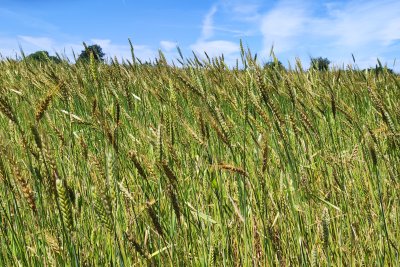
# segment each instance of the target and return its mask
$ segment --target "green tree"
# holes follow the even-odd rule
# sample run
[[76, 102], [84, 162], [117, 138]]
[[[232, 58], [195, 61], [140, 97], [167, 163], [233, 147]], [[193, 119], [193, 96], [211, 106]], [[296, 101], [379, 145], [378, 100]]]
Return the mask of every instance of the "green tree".
[[371, 68], [365, 69], [362, 71], [374, 72], [376, 75], [384, 73], [385, 71], [390, 74], [394, 74], [394, 73], [393, 69], [389, 68], [386, 67], [388, 66], [382, 66], [376, 65], [375, 68]]
[[78, 61], [88, 61], [90, 58], [90, 54], [93, 54], [95, 60], [103, 62], [105, 54], [103, 53], [102, 49], [99, 45], [95, 44], [93, 45], [87, 46], [85, 50], [82, 51], [78, 58]]
[[47, 51], [38, 51], [29, 55], [24, 59], [30, 61], [45, 62], [49, 62], [60, 63], [61, 61], [58, 57], [52, 56], [51, 57]]
[[271, 68], [269, 69], [281, 70], [285, 70], [285, 68], [282, 63], [282, 62], [278, 60], [276, 61], [271, 61], [264, 64], [264, 69]]
[[330, 60], [326, 58], [319, 57], [317, 58], [311, 58], [311, 68], [316, 70], [323, 71], [327, 71], [329, 69], [329, 65], [331, 62]]

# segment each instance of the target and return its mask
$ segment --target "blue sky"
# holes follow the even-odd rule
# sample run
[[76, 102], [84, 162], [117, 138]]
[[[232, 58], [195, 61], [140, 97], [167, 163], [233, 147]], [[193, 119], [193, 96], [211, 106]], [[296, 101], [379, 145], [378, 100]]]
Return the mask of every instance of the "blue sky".
[[239, 54], [239, 39], [254, 52], [258, 54], [261, 62], [269, 61], [270, 51], [273, 44], [276, 56], [286, 65], [298, 58], [308, 67], [310, 57], [328, 57], [335, 65], [344, 66], [352, 63], [352, 53], [355, 57], [357, 65], [361, 68], [375, 65], [378, 58], [396, 71], [400, 71], [399, 64], [392, 65], [400, 55], [400, 0], [362, 1], [357, 0], [343, 1], [336, 0], [328, 1], [297, 1], [277, 0], [273, 1], [245, 0], [160, 1], [104, 0], [0, 0], [0, 52], [3, 57], [14, 56], [19, 53], [20, 45], [26, 54], [39, 50], [46, 50], [53, 54], [59, 51], [72, 59], [72, 49], [78, 55], [83, 48], [82, 42], [101, 45], [108, 57], [130, 58], [130, 50], [127, 38], [132, 39], [137, 57], [146, 60], [156, 57], [160, 48], [170, 60], [177, 57], [176, 45], [180, 47], [186, 56], [190, 56], [192, 51], [201, 55], [204, 50], [211, 56], [224, 54], [228, 63], [233, 65]]

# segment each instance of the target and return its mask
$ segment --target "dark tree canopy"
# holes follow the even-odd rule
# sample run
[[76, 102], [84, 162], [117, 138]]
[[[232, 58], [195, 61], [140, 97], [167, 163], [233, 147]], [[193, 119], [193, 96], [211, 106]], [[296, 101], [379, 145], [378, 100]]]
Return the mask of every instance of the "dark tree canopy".
[[105, 55], [102, 50], [102, 49], [99, 45], [95, 44], [93, 45], [87, 46], [87, 48], [81, 52], [81, 53], [78, 58], [78, 61], [88, 61], [90, 58], [90, 54], [93, 53], [94, 59], [98, 61], [104, 61], [104, 57]]
[[284, 70], [285, 68], [281, 62], [282, 61], [276, 60], [278, 61], [271, 61], [264, 64], [264, 69], [268, 68], [278, 70]]
[[323, 71], [327, 71], [329, 68], [330, 60], [326, 58], [319, 57], [317, 58], [311, 58], [311, 68], [315, 69], [316, 70]]
[[36, 52], [31, 54], [26, 57], [25, 60], [32, 61], [43, 62], [47, 62], [52, 61], [50, 62], [60, 63], [61, 61], [58, 57], [52, 56], [51, 57], [47, 51], [38, 51]]
[[364, 69], [364, 71], [373, 72], [377, 75], [385, 72], [385, 71], [390, 74], [394, 74], [394, 73], [393, 69], [381, 66], [376, 65], [375, 68], [372, 68]]

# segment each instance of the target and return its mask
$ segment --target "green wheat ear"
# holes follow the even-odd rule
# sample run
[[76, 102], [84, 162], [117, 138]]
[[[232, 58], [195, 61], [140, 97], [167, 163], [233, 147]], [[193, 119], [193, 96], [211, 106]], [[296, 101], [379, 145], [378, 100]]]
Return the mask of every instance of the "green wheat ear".
[[94, 209], [99, 220], [110, 232], [112, 232], [114, 228], [113, 223], [111, 202], [110, 199], [105, 190], [104, 189], [100, 197], [99, 195], [98, 195], [94, 189], [93, 188], [94, 205]]
[[311, 252], [311, 267], [317, 267], [318, 265], [318, 257], [317, 259], [318, 255], [317, 248], [315, 247], [314, 246]]
[[60, 179], [56, 179], [56, 186], [58, 197], [58, 199], [61, 211], [62, 219], [64, 225], [70, 234], [73, 230], [73, 220], [71, 204], [67, 191], [67, 186], [65, 180]]

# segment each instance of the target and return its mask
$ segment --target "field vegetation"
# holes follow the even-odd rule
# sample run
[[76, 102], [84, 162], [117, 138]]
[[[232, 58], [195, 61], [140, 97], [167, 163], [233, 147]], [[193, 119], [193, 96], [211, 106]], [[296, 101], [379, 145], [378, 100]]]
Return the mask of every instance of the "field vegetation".
[[179, 67], [168, 64], [162, 53], [155, 63], [142, 63], [136, 59], [122, 63], [114, 60], [108, 64], [96, 61], [92, 53], [89, 60], [76, 63], [2, 60], [0, 67], [0, 266], [330, 266], [395, 266], [399, 261], [400, 215], [400, 77], [384, 68], [379, 72], [331, 69], [322, 71], [315, 68], [304, 70], [300, 62], [289, 68], [260, 67], [250, 52], [242, 48], [242, 68], [228, 69], [222, 58], [179, 60], [184, 65]]

